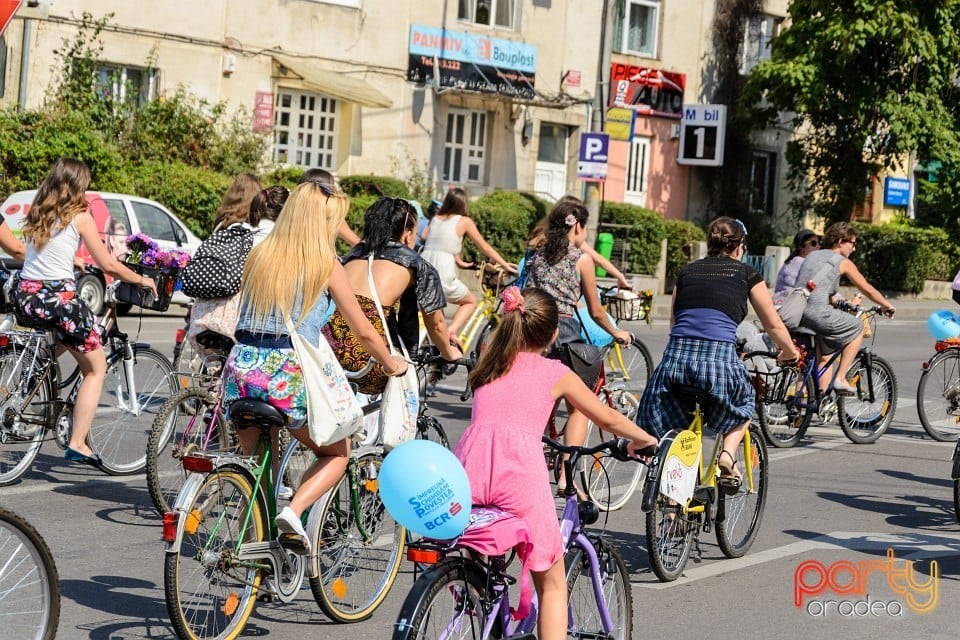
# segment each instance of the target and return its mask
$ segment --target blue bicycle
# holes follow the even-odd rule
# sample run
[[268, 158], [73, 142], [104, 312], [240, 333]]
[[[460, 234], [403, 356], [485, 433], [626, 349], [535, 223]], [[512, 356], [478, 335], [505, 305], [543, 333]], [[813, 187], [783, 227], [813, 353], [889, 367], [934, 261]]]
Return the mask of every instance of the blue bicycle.
[[[501, 550], [502, 555], [485, 556], [472, 543], [472, 530], [476, 527], [497, 526], [505, 512], [488, 509], [474, 509], [469, 526], [461, 537], [452, 541], [421, 540], [408, 546], [407, 557], [421, 566], [430, 565], [415, 582], [400, 611], [393, 635], [394, 640], [514, 639], [534, 639], [537, 621], [536, 604], [531, 605], [529, 614], [517, 621], [512, 618], [509, 590], [518, 580], [507, 572], [516, 555], [509, 549]], [[592, 501], [579, 502], [575, 486], [571, 482], [564, 494], [566, 503], [560, 522], [564, 545], [564, 557], [568, 590], [568, 638], [609, 638], [627, 640], [632, 637], [632, 594], [627, 570], [620, 553], [601, 534], [585, 532], [585, 527], [597, 521], [600, 511]], [[571, 477], [580, 457], [607, 451], [618, 459], [633, 460], [626, 450], [626, 440], [609, 440], [589, 448], [563, 445], [545, 436], [543, 443], [570, 457], [564, 461], [566, 477]]]

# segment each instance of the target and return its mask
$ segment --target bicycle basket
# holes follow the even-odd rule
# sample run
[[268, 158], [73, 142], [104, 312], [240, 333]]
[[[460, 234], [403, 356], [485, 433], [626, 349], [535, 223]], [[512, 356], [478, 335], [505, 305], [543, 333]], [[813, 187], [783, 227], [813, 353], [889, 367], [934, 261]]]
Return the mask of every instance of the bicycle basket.
[[758, 399], [765, 404], [774, 404], [783, 403], [789, 395], [796, 392], [799, 370], [795, 367], [784, 367], [775, 364], [770, 370], [756, 369], [751, 372]]
[[613, 295], [608, 295], [604, 297], [604, 301], [607, 306], [608, 313], [617, 321], [637, 321], [646, 319], [651, 307], [652, 297], [648, 292], [644, 292], [639, 296], [635, 296], [629, 295], [625, 292], [618, 292]]

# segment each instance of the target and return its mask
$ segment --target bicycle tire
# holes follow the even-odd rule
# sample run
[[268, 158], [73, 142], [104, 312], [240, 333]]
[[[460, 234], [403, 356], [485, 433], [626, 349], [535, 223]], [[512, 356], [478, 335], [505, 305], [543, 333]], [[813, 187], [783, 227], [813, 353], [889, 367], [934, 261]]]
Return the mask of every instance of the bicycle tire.
[[485, 602], [487, 579], [485, 571], [472, 561], [457, 557], [443, 560], [426, 571], [417, 579], [404, 601], [394, 626], [393, 640], [434, 640], [441, 637], [452, 640], [481, 639], [485, 627], [488, 609]]
[[565, 559], [568, 595], [568, 638], [609, 638], [613, 640], [630, 640], [632, 636], [632, 594], [629, 576], [620, 551], [599, 538], [595, 543], [602, 584], [601, 588], [613, 626], [608, 635], [603, 627], [601, 614], [595, 594], [590, 562], [585, 553], [578, 546], [565, 553]]
[[957, 421], [960, 416], [960, 349], [950, 348], [938, 353], [926, 364], [918, 382], [917, 395], [917, 410], [920, 421], [927, 434], [935, 440], [943, 442], [956, 441], [960, 435], [960, 425]]
[[955, 518], [958, 524], [960, 524], [960, 479], [954, 479], [953, 482], [953, 496], [954, 512]]
[[478, 360], [489, 344], [490, 340], [500, 321], [498, 316], [492, 314], [484, 326], [478, 333], [478, 338], [472, 350], [471, 354], [475, 362]]
[[871, 375], [875, 401], [870, 402], [868, 398], [868, 381], [865, 360], [866, 353], [862, 351], [852, 370], [852, 374], [856, 380], [856, 394], [851, 396], [840, 396], [838, 400], [838, 413], [840, 425], [843, 432], [855, 444], [869, 444], [875, 442], [887, 429], [891, 423], [896, 410], [897, 398], [897, 386], [896, 375], [889, 363], [880, 356], [872, 355]]
[[[580, 476], [581, 484], [592, 501], [603, 511], [614, 511], [623, 507], [635, 493], [646, 473], [646, 466], [636, 461], [620, 461], [608, 453], [582, 457], [580, 461]], [[623, 390], [615, 390], [611, 395], [611, 403], [619, 412], [632, 421], [635, 419], [639, 404], [638, 399], [630, 392]], [[584, 446], [591, 447], [616, 436], [602, 431], [590, 420], [587, 427], [587, 433]]]
[[146, 450], [146, 474], [148, 491], [154, 506], [161, 515], [172, 510], [175, 499], [189, 473], [183, 470], [182, 461], [184, 456], [197, 451], [229, 450], [233, 448], [228, 424], [221, 410], [215, 417], [211, 413], [217, 401], [217, 396], [208, 389], [193, 387], [180, 391], [167, 401], [154, 420]]
[[[164, 556], [164, 592], [168, 613], [176, 635], [181, 640], [232, 640], [241, 634], [252, 613], [263, 574], [263, 570], [249, 566], [234, 566], [233, 555], [241, 542], [262, 542], [265, 538], [267, 529], [262, 502], [253, 497], [253, 487], [247, 475], [227, 468], [212, 472], [197, 489], [180, 516], [186, 518], [182, 531]], [[246, 539], [239, 540], [240, 530], [249, 507], [252, 511]]]
[[[58, 573], [52, 553], [43, 538], [27, 520], [13, 512], [0, 508], [0, 609], [3, 613], [3, 626], [6, 637], [33, 640], [53, 640], [57, 634], [61, 605], [61, 596]], [[17, 611], [17, 606], [24, 607], [25, 611]]]
[[798, 379], [796, 388], [789, 392], [782, 402], [766, 402], [759, 397], [756, 410], [760, 430], [766, 442], [777, 448], [791, 448], [800, 442], [811, 424], [816, 401], [810, 398], [812, 377], [805, 366]]
[[146, 465], [146, 452], [154, 421], [165, 404], [179, 389], [170, 363], [164, 355], [154, 349], [143, 347], [134, 347], [134, 379], [140, 413], [136, 416], [125, 406], [129, 393], [125, 379], [123, 357], [118, 357], [109, 362], [94, 422], [88, 436], [88, 442], [92, 450], [101, 457], [103, 470], [112, 475], [128, 475], [143, 471]]
[[29, 354], [22, 359], [12, 352], [0, 356], [0, 417], [0, 487], [15, 483], [27, 472], [41, 449], [47, 430], [53, 423], [56, 396], [52, 379], [47, 375], [43, 379], [28, 407], [24, 408], [27, 394], [21, 393], [22, 368], [19, 361], [25, 361]]
[[[682, 573], [691, 551], [695, 533], [700, 524], [698, 516], [688, 513], [684, 505], [670, 504], [671, 500], [660, 492], [665, 465], [658, 462], [654, 468], [652, 478], [648, 477], [645, 492], [653, 492], [652, 506], [645, 516], [645, 540], [651, 568], [661, 582], [670, 582], [676, 580]], [[667, 452], [679, 431], [671, 431], [661, 440], [660, 447], [661, 452]], [[655, 483], [651, 488], [650, 481]]]
[[369, 542], [365, 542], [353, 508], [350, 473], [345, 474], [327, 494], [323, 502], [312, 507], [322, 509], [318, 538], [314, 544], [320, 564], [319, 576], [310, 579], [311, 590], [316, 601], [326, 615], [336, 622], [353, 622], [367, 619], [385, 599], [396, 578], [404, 553], [406, 534], [404, 527], [394, 520], [382, 503], [377, 482], [382, 461], [382, 455], [370, 453], [359, 457], [356, 462], [357, 509], [362, 519], [363, 530], [371, 537]]
[[[313, 451], [296, 439], [290, 438], [289, 443], [282, 449], [284, 452], [276, 475], [280, 480], [274, 485], [275, 498], [278, 502], [282, 500], [289, 500], [299, 487], [302, 481], [303, 476], [316, 460], [316, 456]], [[288, 496], [281, 495], [281, 491], [285, 486], [292, 493]], [[285, 428], [281, 433], [286, 432]]]
[[648, 348], [636, 334], [632, 334], [632, 341], [630, 345], [617, 345], [613, 342], [606, 352], [605, 365], [607, 374], [611, 382], [615, 383], [641, 398], [652, 373], [653, 365], [652, 357]]
[[[750, 430], [751, 451], [749, 457], [745, 451], [746, 446], [744, 440], [739, 445], [736, 458], [744, 480], [735, 495], [727, 495], [720, 491], [718, 514], [715, 529], [718, 546], [727, 558], [740, 558], [747, 552], [754, 542], [760, 526], [765, 506], [769, 479], [769, 456], [763, 436], [752, 426]], [[748, 485], [746, 469], [748, 459], [754, 486], [751, 489]]]
[[435, 417], [431, 416], [419, 415], [417, 421], [417, 432], [416, 439], [424, 440], [428, 440], [439, 443], [445, 448], [450, 449], [450, 444], [444, 428], [439, 421]]

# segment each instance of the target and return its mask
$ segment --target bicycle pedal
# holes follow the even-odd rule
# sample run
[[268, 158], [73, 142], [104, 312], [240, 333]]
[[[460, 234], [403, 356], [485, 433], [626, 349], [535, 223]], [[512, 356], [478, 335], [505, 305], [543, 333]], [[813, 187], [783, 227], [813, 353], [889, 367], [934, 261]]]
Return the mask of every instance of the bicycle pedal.
[[694, 490], [692, 499], [694, 504], [699, 505], [703, 505], [712, 504], [716, 499], [716, 486], [698, 485]]

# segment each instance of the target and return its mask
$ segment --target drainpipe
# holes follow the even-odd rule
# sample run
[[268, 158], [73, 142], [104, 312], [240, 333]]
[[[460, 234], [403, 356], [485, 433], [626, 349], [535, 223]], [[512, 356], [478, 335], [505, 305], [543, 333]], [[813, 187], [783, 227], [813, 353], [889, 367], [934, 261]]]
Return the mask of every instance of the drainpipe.
[[[603, 0], [602, 17], [598, 56], [597, 77], [592, 116], [590, 106], [588, 105], [587, 131], [603, 131], [604, 123], [606, 97], [609, 84], [609, 70], [612, 53], [612, 45], [610, 38], [613, 14], [610, 0]], [[601, 200], [600, 191], [600, 183], [586, 182], [584, 188], [584, 204], [589, 213], [587, 228], [587, 242], [593, 244], [597, 231], [597, 226], [599, 221]]]
[[20, 111], [26, 110], [26, 97], [28, 78], [28, 70], [30, 59], [30, 47], [32, 39], [33, 23], [33, 19], [25, 19], [24, 23], [22, 40], [20, 68], [18, 103]]

